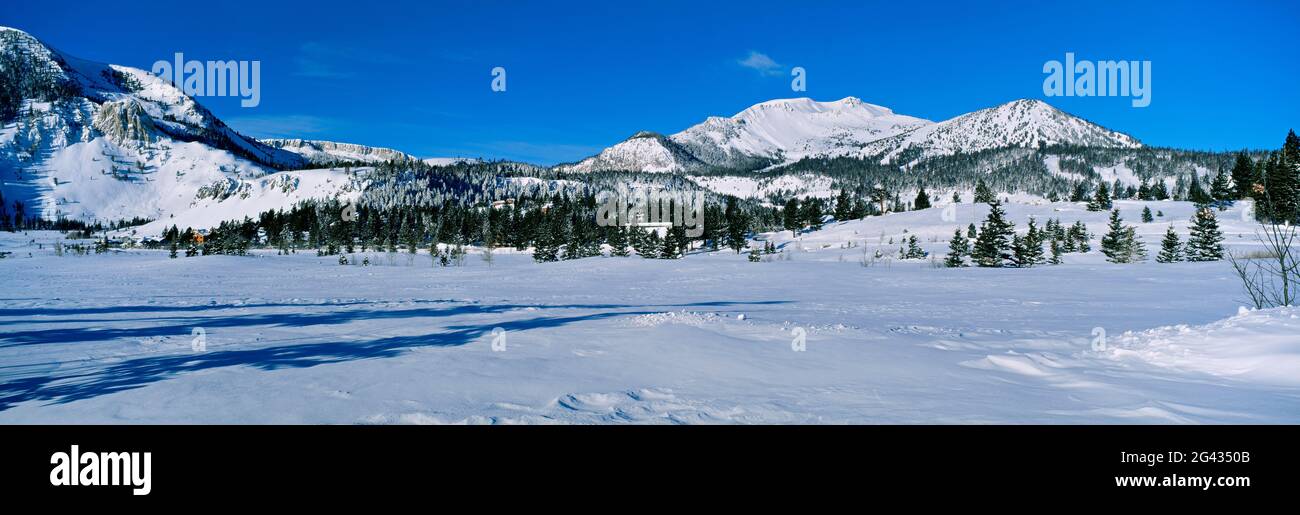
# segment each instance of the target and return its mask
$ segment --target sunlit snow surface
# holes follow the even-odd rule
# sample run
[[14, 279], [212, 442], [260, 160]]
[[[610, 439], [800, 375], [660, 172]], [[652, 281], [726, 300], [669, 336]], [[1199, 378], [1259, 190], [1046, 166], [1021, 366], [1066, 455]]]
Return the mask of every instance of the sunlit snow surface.
[[[428, 255], [366, 253], [376, 266], [339, 266], [336, 257], [278, 256], [167, 258], [165, 251], [130, 251], [101, 255], [55, 257], [49, 247], [56, 233], [0, 234], [0, 289], [0, 423], [1053, 423], [1297, 423], [1300, 415], [1300, 310], [1239, 311], [1242, 295], [1227, 263], [1105, 264], [1099, 253], [1067, 256], [1067, 264], [1030, 269], [937, 269], [925, 261], [858, 263], [864, 254], [893, 254], [904, 236], [918, 233], [927, 249], [940, 254], [953, 229], [983, 215], [967, 203], [948, 220], [940, 208], [837, 224], [793, 240], [789, 232], [768, 235], [792, 258], [752, 264], [733, 252], [693, 254], [678, 262], [609, 257], [536, 265], [527, 254], [499, 253], [490, 266], [473, 253], [463, 267], [434, 267]], [[1099, 238], [1106, 214], [1084, 212], [1076, 203], [1009, 207], [1021, 230], [1028, 215], [1085, 219]], [[1235, 209], [1219, 214], [1233, 249], [1246, 250], [1250, 227]], [[1189, 204], [1150, 202], [1185, 234]], [[1157, 221], [1139, 230], [1153, 251], [1168, 222]], [[1137, 224], [1141, 202], [1120, 202], [1128, 222]], [[195, 327], [205, 334], [206, 351], [193, 351]], [[493, 351], [493, 329], [504, 329], [503, 351]], [[1096, 327], [1106, 332], [1106, 347], [1094, 347]], [[806, 351], [796, 352], [791, 343], [805, 332]]]

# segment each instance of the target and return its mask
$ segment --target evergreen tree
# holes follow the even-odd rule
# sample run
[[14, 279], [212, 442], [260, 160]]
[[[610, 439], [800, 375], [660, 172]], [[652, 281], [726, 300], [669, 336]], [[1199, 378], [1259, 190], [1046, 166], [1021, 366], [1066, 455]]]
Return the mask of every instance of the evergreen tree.
[[178, 246], [178, 242], [174, 240], [170, 243], [169, 258], [173, 259], [177, 258]]
[[800, 201], [796, 198], [792, 198], [786, 202], [782, 215], [783, 229], [792, 231], [792, 236], [797, 236], [797, 231], [802, 228], [802, 218], [800, 215]]
[[667, 231], [664, 239], [660, 256], [661, 259], [678, 259], [682, 257], [681, 248], [684, 241], [684, 234], [678, 232], [685, 230], [679, 226], [673, 226]]
[[801, 211], [801, 218], [804, 220], [803, 225], [809, 227], [814, 230], [819, 230], [823, 225], [823, 218], [824, 216], [820, 199], [811, 198], [803, 203]]
[[967, 233], [967, 238], [971, 240], [977, 239], [978, 232], [976, 227], [973, 222], [968, 224]]
[[1232, 201], [1236, 199], [1236, 192], [1231, 184], [1231, 180], [1229, 176], [1221, 166], [1212, 181], [1210, 194], [1215, 203], [1222, 205], [1230, 205]]
[[1013, 257], [1010, 238], [1014, 233], [1014, 225], [1005, 219], [1005, 213], [995, 198], [990, 204], [990, 212], [981, 227], [972, 250], [972, 260], [980, 267], [1000, 267]]
[[1099, 183], [1098, 187], [1094, 196], [1087, 206], [1087, 211], [1099, 211], [1111, 209], [1113, 206], [1108, 187], [1104, 181]]
[[968, 266], [965, 261], [965, 257], [970, 254], [970, 241], [962, 234], [962, 230], [959, 228], [954, 231], [954, 235], [949, 244], [949, 252], [944, 262], [945, 266], [952, 268]]
[[1068, 242], [1075, 252], [1086, 253], [1091, 251], [1090, 241], [1092, 236], [1088, 231], [1086, 225], [1081, 221], [1076, 221], [1067, 232]]
[[1151, 196], [1152, 200], [1168, 200], [1170, 195], [1164, 180], [1156, 180], [1152, 187]]
[[1209, 209], [1200, 209], [1194, 216], [1189, 238], [1186, 247], [1186, 260], [1191, 261], [1215, 261], [1223, 259], [1224, 255], [1222, 244], [1224, 238], [1213, 211]]
[[[746, 239], [749, 229], [749, 219], [745, 214], [737, 212], [732, 216], [728, 217], [726, 236], [726, 243], [728, 247], [736, 251], [737, 254], [748, 245], [747, 238]], [[733, 200], [729, 199], [729, 203]]]
[[1044, 263], [1043, 250], [1043, 245], [1047, 238], [1047, 234], [1036, 225], [1035, 219], [1031, 217], [1028, 222], [1028, 227], [1026, 236], [1021, 241], [1021, 246], [1018, 250], [1017, 262], [1022, 266], [1032, 266]]
[[1190, 180], [1189, 187], [1188, 200], [1199, 206], [1209, 205], [1214, 199], [1201, 186], [1197, 175], [1193, 173]]
[[1154, 221], [1154, 217], [1149, 207], [1145, 206], [1144, 207], [1141, 215], [1141, 219], [1143, 223], [1150, 223]]
[[928, 255], [919, 245], [919, 241], [917, 236], [914, 234], [908, 238], [907, 243], [906, 251], [904, 255], [904, 259], [923, 259]]
[[[851, 219], [852, 215], [852, 202], [846, 189], [842, 189], [836, 198], [833, 215], [837, 221], [845, 221]], [[728, 198], [728, 204], [729, 210], [733, 203], [732, 198]], [[736, 249], [738, 254], [740, 249]]]
[[1050, 244], [1050, 256], [1049, 264], [1058, 265], [1063, 263], [1062, 258], [1063, 248], [1062, 250], [1061, 240], [1053, 238]]
[[985, 183], [983, 179], [979, 179], [975, 188], [974, 201], [976, 203], [984, 203], [991, 204], [997, 200], [994, 194]]
[[1124, 226], [1120, 217], [1118, 209], [1112, 209], [1107, 234], [1102, 237], [1101, 244], [1102, 253], [1106, 255], [1108, 261], [1115, 263], [1130, 263], [1142, 260], [1145, 256], [1145, 250], [1138, 239], [1134, 228]]
[[927, 209], [931, 207], [931, 203], [929, 197], [924, 188], [924, 186], [921, 186], [913, 203], [913, 209], [916, 210]]
[[1234, 188], [1235, 195], [1235, 199], [1240, 200], [1246, 199], [1252, 197], [1253, 193], [1253, 187], [1255, 183], [1255, 165], [1249, 156], [1244, 151], [1237, 154], [1235, 163], [1231, 171], [1231, 176]]
[[1171, 224], [1170, 224], [1161, 244], [1161, 249], [1156, 258], [1157, 262], [1164, 263], [1168, 263], [1182, 261], [1183, 257], [1182, 246], [1179, 237]]
[[608, 230], [607, 244], [611, 247], [610, 255], [616, 257], [626, 257], [630, 255], [628, 244], [627, 234], [622, 227], [615, 226]]

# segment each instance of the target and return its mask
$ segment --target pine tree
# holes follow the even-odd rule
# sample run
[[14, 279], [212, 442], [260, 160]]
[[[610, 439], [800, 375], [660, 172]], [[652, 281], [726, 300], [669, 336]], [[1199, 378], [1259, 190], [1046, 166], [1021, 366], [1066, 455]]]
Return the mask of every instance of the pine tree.
[[[852, 202], [846, 189], [841, 189], [836, 199], [833, 215], [837, 221], [845, 221], [851, 219], [852, 215]], [[734, 198], [728, 197], [728, 210], [731, 210], [734, 205]], [[736, 249], [738, 254], [740, 249]]]
[[976, 226], [973, 222], [968, 225], [966, 237], [971, 240], [973, 240], [977, 237], [978, 233]]
[[1182, 246], [1178, 235], [1171, 224], [1168, 228], [1161, 244], [1161, 249], [1156, 258], [1157, 262], [1164, 263], [1168, 263], [1182, 261], [1183, 257]]
[[1253, 193], [1253, 187], [1255, 183], [1255, 167], [1254, 163], [1248, 155], [1244, 151], [1237, 154], [1236, 160], [1231, 171], [1231, 176], [1234, 188], [1235, 195], [1235, 199], [1240, 200], [1246, 199], [1252, 197]]
[[1012, 258], [1012, 249], [1010, 243], [1010, 238], [1014, 233], [1014, 225], [1005, 219], [1005, 213], [1002, 209], [999, 202], [995, 199], [990, 204], [990, 213], [982, 225], [972, 250], [972, 260], [980, 267], [999, 267], [1004, 266], [1005, 262]]
[[1104, 181], [1099, 183], [1098, 187], [1094, 196], [1086, 207], [1088, 211], [1096, 211], [1109, 210], [1114, 206], [1106, 183]]
[[667, 231], [664, 239], [662, 249], [659, 257], [662, 259], [678, 259], [682, 257], [682, 253], [680, 252], [680, 248], [683, 242], [684, 234], [679, 234], [680, 226], [673, 226]]
[[178, 248], [178, 243], [174, 238], [170, 244], [169, 257], [173, 259], [177, 258]]
[[1150, 223], [1154, 221], [1154, 217], [1149, 207], [1144, 206], [1141, 216], [1142, 223]]
[[1022, 243], [1017, 261], [1022, 266], [1032, 266], [1044, 263], [1043, 252], [1043, 245], [1047, 238], [1047, 234], [1036, 225], [1035, 219], [1031, 217], [1028, 222], [1028, 227], [1026, 236], [1022, 239]]
[[1235, 199], [1236, 193], [1231, 184], [1231, 180], [1229, 176], [1222, 167], [1220, 167], [1212, 182], [1210, 195], [1216, 203], [1223, 205], [1228, 205]]
[[1209, 205], [1214, 199], [1200, 186], [1200, 181], [1197, 175], [1193, 173], [1190, 180], [1188, 192], [1188, 200], [1199, 206]]
[[979, 179], [975, 188], [974, 201], [976, 203], [984, 203], [991, 204], [996, 202], [996, 197], [982, 179]]
[[1060, 240], [1054, 238], [1051, 240], [1050, 247], [1051, 256], [1049, 262], [1051, 264], [1058, 265], [1063, 263], [1062, 256], [1062, 248]]
[[1107, 256], [1107, 260], [1114, 263], [1131, 263], [1145, 258], [1145, 249], [1137, 237], [1135, 228], [1124, 226], [1120, 217], [1118, 209], [1112, 209], [1107, 234], [1101, 239], [1101, 251]]
[[611, 248], [610, 255], [617, 257], [626, 257], [630, 255], [627, 239], [627, 235], [624, 229], [616, 226], [609, 229], [608, 232], [607, 243]]
[[959, 228], [954, 231], [954, 235], [949, 244], [949, 252], [944, 262], [945, 266], [952, 268], [963, 267], [968, 266], [965, 261], [965, 257], [970, 254], [970, 241], [962, 234], [962, 230]]
[[921, 186], [913, 203], [913, 209], [916, 210], [927, 209], [931, 207], [930, 199], [923, 186]]
[[796, 198], [791, 198], [785, 205], [782, 215], [783, 229], [792, 231], [792, 236], [797, 236], [797, 231], [802, 228], [802, 218], [800, 215], [800, 201]]
[[920, 248], [918, 237], [914, 234], [908, 238], [906, 252], [904, 255], [904, 259], [924, 259], [928, 254]]
[[1222, 244], [1224, 238], [1213, 211], [1209, 209], [1199, 209], [1193, 218], [1193, 222], [1186, 248], [1186, 260], [1191, 261], [1215, 261], [1223, 259], [1224, 255]]

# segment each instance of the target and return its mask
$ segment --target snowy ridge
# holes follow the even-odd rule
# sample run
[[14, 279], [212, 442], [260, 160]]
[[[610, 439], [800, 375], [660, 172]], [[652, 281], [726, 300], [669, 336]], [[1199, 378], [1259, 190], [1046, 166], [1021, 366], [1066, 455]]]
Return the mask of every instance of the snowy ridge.
[[157, 218], [186, 208], [205, 195], [216, 195], [245, 181], [273, 172], [275, 167], [299, 167], [308, 161], [297, 154], [270, 147], [236, 133], [194, 100], [166, 81], [140, 69], [92, 62], [61, 54], [23, 31], [0, 27], [0, 53], [15, 70], [0, 70], [0, 80], [25, 79], [15, 84], [21, 97], [0, 111], [9, 114], [0, 129], [0, 181], [7, 202], [23, 201], [27, 216], [108, 221], [138, 217]]
[[838, 101], [820, 102], [807, 98], [773, 100], [754, 105], [729, 118], [711, 117], [701, 123], [666, 138], [652, 132], [643, 132], [574, 165], [561, 165], [559, 169], [566, 171], [634, 170], [652, 172], [678, 172], [699, 170], [710, 167], [719, 168], [750, 169], [816, 155], [839, 155], [854, 152], [870, 142], [930, 124], [928, 120], [893, 113], [890, 109], [849, 97]]
[[628, 170], [650, 172], [678, 172], [700, 170], [709, 166], [675, 142], [659, 134], [651, 132], [640, 132], [618, 144], [604, 150], [597, 155], [583, 160], [573, 165], [563, 165], [557, 168], [563, 171], [574, 172], [586, 172], [620, 170]]
[[926, 158], [1008, 147], [1036, 148], [1041, 145], [1069, 145], [1110, 148], [1139, 148], [1142, 144], [1130, 136], [1104, 128], [1063, 112], [1039, 100], [1022, 99], [960, 116], [935, 124], [922, 127], [901, 135], [878, 141], [864, 148], [861, 154], [865, 156], [882, 156], [882, 162], [894, 161], [901, 156], [907, 156], [911, 162]]
[[325, 164], [342, 161], [373, 163], [389, 161], [395, 161], [418, 160], [413, 156], [393, 149], [330, 141], [295, 139], [262, 139], [258, 141], [270, 147], [288, 151], [303, 157], [313, 164]]

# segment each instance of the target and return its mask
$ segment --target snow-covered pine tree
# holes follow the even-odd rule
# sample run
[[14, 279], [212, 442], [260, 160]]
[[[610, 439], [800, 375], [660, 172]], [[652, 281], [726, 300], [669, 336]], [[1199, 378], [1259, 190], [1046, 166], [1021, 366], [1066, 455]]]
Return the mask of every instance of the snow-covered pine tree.
[[1124, 228], [1119, 213], [1119, 209], [1114, 209], [1111, 213], [1107, 234], [1104, 235], [1101, 241], [1101, 252], [1107, 256], [1108, 261], [1119, 263], [1123, 263], [1127, 262], [1128, 253], [1124, 243]]
[[983, 224], [975, 241], [972, 252], [972, 260], [980, 267], [999, 267], [1004, 266], [1007, 260], [1011, 258], [1010, 238], [1014, 233], [1014, 225], [1005, 219], [1005, 213], [1002, 209], [1000, 203], [995, 199], [990, 202], [990, 212]]
[[1156, 258], [1156, 262], [1165, 263], [1177, 262], [1183, 260], [1183, 252], [1181, 243], [1179, 237], [1172, 224], [1168, 228], [1161, 244], [1161, 249]]
[[961, 229], [957, 228], [954, 232], [954, 236], [949, 243], [949, 251], [944, 263], [949, 268], [963, 267], [968, 266], [965, 261], [965, 257], [970, 254], [970, 242], [963, 234]]
[[1094, 196], [1089, 202], [1086, 207], [1088, 211], [1099, 211], [1111, 209], [1113, 204], [1107, 185], [1103, 180], [1099, 184]]
[[1071, 227], [1068, 232], [1068, 236], [1074, 250], [1074, 252], [1087, 253], [1091, 251], [1090, 241], [1092, 236], [1087, 229], [1086, 225], [1081, 221], [1077, 221]]
[[1143, 223], [1150, 223], [1154, 221], [1154, 217], [1149, 207], [1145, 206], [1144, 207], [1141, 215], [1141, 219]]
[[923, 259], [928, 255], [919, 245], [919, 241], [917, 236], [914, 234], [907, 239], [907, 248], [905, 256], [905, 259]]
[[1055, 265], [1062, 264], [1062, 248], [1060, 240], [1053, 238], [1050, 244], [1050, 256], [1049, 263]]
[[996, 201], [996, 197], [982, 179], [978, 179], [974, 195], [974, 203], [984, 203], [991, 204]]
[[1032, 216], [1028, 222], [1028, 228], [1027, 233], [1022, 242], [1021, 254], [1020, 258], [1023, 259], [1021, 266], [1032, 266], [1044, 263], [1043, 244], [1047, 239], [1048, 235], [1036, 225], [1036, 221]]
[[1224, 255], [1222, 244], [1224, 237], [1218, 226], [1218, 223], [1213, 211], [1207, 208], [1198, 210], [1193, 218], [1192, 225], [1186, 248], [1186, 260], [1191, 261], [1215, 261], [1223, 259]]
[[611, 247], [610, 255], [616, 257], [626, 257], [630, 255], [628, 247], [628, 240], [626, 231], [621, 227], [613, 227], [608, 230], [607, 244]]

